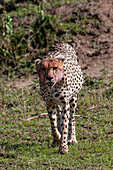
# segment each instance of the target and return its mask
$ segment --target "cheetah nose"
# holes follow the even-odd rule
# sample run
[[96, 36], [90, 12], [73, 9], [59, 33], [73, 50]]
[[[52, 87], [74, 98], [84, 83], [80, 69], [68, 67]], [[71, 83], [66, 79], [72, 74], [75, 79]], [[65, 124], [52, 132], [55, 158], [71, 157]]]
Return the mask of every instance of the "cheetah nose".
[[48, 76], [47, 79], [48, 81], [49, 79], [49, 81], [53, 79], [53, 77], [52, 76]]

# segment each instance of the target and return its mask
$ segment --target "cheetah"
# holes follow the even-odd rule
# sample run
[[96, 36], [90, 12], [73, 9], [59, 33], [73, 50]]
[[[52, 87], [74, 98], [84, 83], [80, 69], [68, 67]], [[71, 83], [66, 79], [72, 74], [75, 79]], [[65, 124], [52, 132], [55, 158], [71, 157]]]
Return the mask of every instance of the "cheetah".
[[74, 115], [77, 104], [77, 102], [78, 94], [82, 86], [83, 82], [83, 75], [80, 67], [78, 63], [76, 53], [74, 49], [69, 44], [65, 43], [59, 43], [57, 44], [56, 44], [51, 47], [49, 52], [46, 57], [45, 56], [43, 60], [38, 59], [35, 61], [36, 67], [37, 72], [39, 77], [40, 88], [43, 99], [46, 103], [48, 114], [51, 124], [51, 129], [53, 138], [53, 142], [52, 145], [55, 146], [59, 146], [59, 153], [63, 154], [68, 152], [68, 144], [73, 144], [77, 143], [76, 137], [75, 126], [75, 119]]

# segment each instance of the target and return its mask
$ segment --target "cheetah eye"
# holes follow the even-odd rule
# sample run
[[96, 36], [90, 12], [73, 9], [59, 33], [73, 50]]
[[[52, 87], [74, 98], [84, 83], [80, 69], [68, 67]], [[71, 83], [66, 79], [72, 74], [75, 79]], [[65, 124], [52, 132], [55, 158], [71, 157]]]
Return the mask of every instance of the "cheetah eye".
[[57, 70], [58, 67], [53, 67], [53, 70]]

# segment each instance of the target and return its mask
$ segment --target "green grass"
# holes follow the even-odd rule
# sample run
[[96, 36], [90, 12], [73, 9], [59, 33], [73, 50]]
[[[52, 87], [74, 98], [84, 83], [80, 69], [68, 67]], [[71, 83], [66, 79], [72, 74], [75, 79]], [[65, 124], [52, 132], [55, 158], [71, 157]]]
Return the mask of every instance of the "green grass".
[[[106, 90], [106, 83], [101, 79], [94, 79], [86, 78], [84, 87], [80, 94], [77, 111], [76, 114], [80, 115], [80, 117], [77, 117], [76, 124], [77, 135], [78, 145], [70, 145], [69, 150], [70, 152], [64, 155], [58, 154], [58, 147], [52, 149], [52, 139], [50, 127], [50, 123], [48, 117], [36, 119], [28, 121], [23, 121], [28, 118], [46, 112], [45, 105], [41, 98], [40, 93], [39, 86], [36, 86], [37, 82], [36, 79], [32, 85], [22, 88], [16, 88], [15, 83], [11, 85], [10, 81], [5, 82], [4, 85], [1, 81], [1, 115], [0, 119], [1, 121], [0, 132], [1, 136], [0, 141], [1, 145], [0, 150], [0, 165], [1, 169], [109, 169], [113, 167], [112, 163], [113, 161], [113, 107], [113, 81], [110, 82], [108, 87]], [[97, 89], [97, 83], [99, 87]]]

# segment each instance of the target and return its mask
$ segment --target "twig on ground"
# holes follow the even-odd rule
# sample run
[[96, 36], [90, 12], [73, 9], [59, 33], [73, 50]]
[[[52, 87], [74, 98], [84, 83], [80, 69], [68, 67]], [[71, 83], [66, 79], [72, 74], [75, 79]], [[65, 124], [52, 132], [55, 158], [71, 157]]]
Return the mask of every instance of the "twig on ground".
[[93, 106], [95, 105], [91, 106], [91, 107], [86, 110], [88, 111], [93, 109], [98, 106]]
[[[38, 116], [31, 117], [23, 121], [28, 121], [39, 118], [46, 117], [48, 116], [48, 113], [43, 113], [40, 115], [36, 115]], [[80, 117], [80, 115], [74, 115], [74, 117]]]
[[74, 117], [80, 117], [82, 115], [74, 115]]
[[31, 117], [25, 120], [26, 121], [27, 121], [39, 118], [46, 117], [47, 117], [48, 113], [43, 113], [40, 115], [36, 115], [38, 116]]

